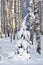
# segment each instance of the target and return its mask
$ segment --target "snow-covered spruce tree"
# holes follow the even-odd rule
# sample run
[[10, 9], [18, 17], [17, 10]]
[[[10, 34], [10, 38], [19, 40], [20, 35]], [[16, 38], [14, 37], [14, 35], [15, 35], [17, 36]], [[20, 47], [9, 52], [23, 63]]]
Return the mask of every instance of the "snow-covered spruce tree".
[[24, 26], [24, 22], [21, 26], [20, 32], [19, 30], [17, 33], [17, 38], [15, 48], [16, 48], [15, 55], [16, 55], [20, 58], [21, 56], [21, 58], [25, 58], [27, 60], [31, 58], [30, 53], [30, 47], [31, 43], [30, 38], [30, 32], [26, 30], [27, 28], [25, 24]]
[[34, 6], [33, 8], [34, 4], [33, 0], [29, 0], [29, 8], [28, 6], [29, 13], [29, 17], [30, 27], [30, 31], [31, 35], [30, 33], [30, 39], [32, 42], [33, 45], [33, 40], [34, 28], [34, 18], [35, 20], [34, 12]]
[[35, 7], [35, 19], [36, 31], [36, 35], [37, 47], [37, 51], [40, 55], [41, 51], [41, 44], [40, 33], [40, 26], [39, 15], [39, 6], [38, 5], [40, 4], [36, 4]]

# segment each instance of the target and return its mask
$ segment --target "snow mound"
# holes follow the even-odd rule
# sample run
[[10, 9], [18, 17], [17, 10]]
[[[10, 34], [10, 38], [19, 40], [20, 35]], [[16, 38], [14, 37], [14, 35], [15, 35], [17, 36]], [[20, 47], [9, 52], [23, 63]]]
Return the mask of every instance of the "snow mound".
[[3, 57], [2, 56], [1, 54], [0, 57], [0, 64], [4, 63], [5, 62]]
[[24, 54], [23, 52], [22, 56], [19, 54], [14, 55], [13, 58], [14, 60], [18, 61], [19, 60], [23, 60], [21, 61], [25, 60], [23, 61], [27, 60], [31, 59], [31, 58], [30, 54], [27, 54], [24, 50]]

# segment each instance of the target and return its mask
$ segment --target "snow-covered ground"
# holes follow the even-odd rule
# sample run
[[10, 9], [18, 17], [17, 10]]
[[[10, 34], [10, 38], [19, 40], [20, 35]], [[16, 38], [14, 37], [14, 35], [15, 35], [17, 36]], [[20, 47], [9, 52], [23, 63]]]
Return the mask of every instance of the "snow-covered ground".
[[[7, 58], [10, 56], [14, 56], [15, 47], [15, 43], [16, 44], [14, 40], [11, 42], [10, 43], [10, 38], [4, 38], [0, 39], [0, 53], [2, 56], [2, 62], [0, 59], [0, 65], [43, 65], [43, 36], [41, 36], [41, 46], [42, 50], [41, 48], [41, 54], [40, 55], [37, 53], [36, 52], [37, 44], [35, 38], [35, 34], [34, 37], [34, 45], [31, 45], [30, 53], [31, 55], [31, 59], [26, 61], [25, 60], [21, 61], [23, 60], [18, 60], [13, 57], [14, 58]], [[24, 58], [24, 57], [23, 56], [23, 58]]]

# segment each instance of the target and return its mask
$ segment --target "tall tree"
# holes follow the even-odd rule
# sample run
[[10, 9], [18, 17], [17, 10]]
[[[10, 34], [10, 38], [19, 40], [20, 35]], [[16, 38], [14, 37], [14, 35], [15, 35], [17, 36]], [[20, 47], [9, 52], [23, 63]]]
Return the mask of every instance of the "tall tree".
[[16, 0], [16, 26], [17, 24], [16, 28], [17, 26], [17, 31], [21, 29], [20, 28], [22, 20], [22, 10], [21, 6], [22, 8], [21, 3], [22, 3], [21, 0]]
[[41, 41], [40, 36], [41, 38], [40, 34], [41, 36], [40, 31], [40, 24], [39, 13], [39, 4], [38, 2], [35, 6], [35, 19], [36, 31], [36, 35], [37, 47], [37, 51], [40, 55], [41, 51]]
[[0, 1], [0, 37], [2, 37], [2, 33], [1, 24], [1, 0]]
[[34, 11], [34, 0], [29, 0], [29, 9], [28, 7], [29, 11], [29, 18], [30, 26], [30, 30], [31, 36], [30, 34], [30, 39], [32, 42], [33, 45], [33, 41], [34, 29], [34, 18], [35, 20]]

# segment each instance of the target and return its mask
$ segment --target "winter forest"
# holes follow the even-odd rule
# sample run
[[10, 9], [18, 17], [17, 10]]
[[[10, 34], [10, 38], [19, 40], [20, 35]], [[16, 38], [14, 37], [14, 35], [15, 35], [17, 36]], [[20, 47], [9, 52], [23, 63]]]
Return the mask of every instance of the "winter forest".
[[0, 65], [43, 65], [43, 0], [0, 0]]

